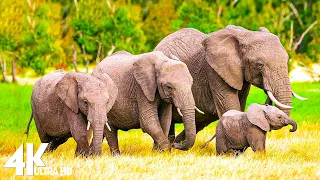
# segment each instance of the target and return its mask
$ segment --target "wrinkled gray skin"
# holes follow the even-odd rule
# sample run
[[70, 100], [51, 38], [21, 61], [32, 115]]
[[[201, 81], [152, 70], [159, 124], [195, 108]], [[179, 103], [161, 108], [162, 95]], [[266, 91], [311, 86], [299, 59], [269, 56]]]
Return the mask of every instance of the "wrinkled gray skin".
[[[67, 73], [61, 70], [55, 72], [44, 76], [35, 83], [31, 98], [32, 114], [27, 129], [26, 134], [28, 134], [29, 126], [33, 116], [34, 118], [40, 139], [42, 143], [50, 143], [46, 151], [52, 151], [65, 142], [69, 137], [73, 137], [77, 143], [76, 155], [100, 154], [103, 137], [103, 132], [107, 119], [107, 114], [110, 110], [117, 96], [117, 88], [111, 79], [106, 75], [101, 76], [101, 80], [86, 73], [77, 73], [73, 72]], [[87, 133], [87, 124], [89, 120], [94, 132], [91, 148], [89, 147]]]
[[220, 119], [216, 128], [216, 151], [218, 155], [228, 153], [234, 153], [243, 152], [249, 147], [251, 147], [253, 151], [265, 152], [266, 131], [268, 131], [281, 129], [283, 127], [290, 124], [293, 128], [289, 131], [294, 133], [297, 129], [297, 124], [291, 119], [282, 111], [276, 107], [268, 105], [251, 104], [249, 107], [247, 113], [235, 110], [230, 110], [223, 114]]
[[[198, 132], [212, 122], [218, 120], [222, 114], [231, 109], [244, 111], [251, 84], [266, 91], [271, 91], [277, 100], [286, 105], [291, 105], [292, 92], [288, 72], [288, 56], [278, 37], [270, 32], [265, 28], [260, 28], [259, 31], [250, 31], [244, 28], [237, 26], [230, 25], [223, 29], [209, 34], [205, 34], [195, 29], [189, 28], [182, 29], [165, 37], [157, 46], [154, 50], [161, 51], [166, 55], [173, 54], [187, 65], [194, 81], [192, 90], [195, 100], [196, 106], [206, 114], [196, 113], [196, 131]], [[173, 115], [174, 122], [181, 122], [181, 119], [174, 110]], [[184, 132], [181, 132], [174, 141], [178, 142], [184, 139]], [[281, 109], [288, 115], [290, 115], [290, 109]], [[173, 125], [169, 133], [174, 135]]]
[[169, 150], [171, 147], [168, 137], [172, 116], [172, 104], [176, 107], [181, 109], [183, 115], [182, 119], [185, 125], [186, 139], [183, 144], [174, 144], [175, 148], [186, 150], [192, 147], [195, 141], [195, 104], [192, 93], [191, 88], [193, 80], [186, 65], [183, 62], [171, 59], [159, 52], [154, 52], [137, 55], [133, 55], [125, 51], [120, 51], [105, 59], [97, 65], [93, 72], [93, 76], [100, 77], [101, 74], [106, 73], [113, 79], [119, 90], [119, 94], [112, 109], [108, 115], [112, 132], [105, 128], [105, 135], [113, 155], [120, 155], [118, 144], [117, 129], [126, 130], [140, 128], [151, 136], [161, 150]]

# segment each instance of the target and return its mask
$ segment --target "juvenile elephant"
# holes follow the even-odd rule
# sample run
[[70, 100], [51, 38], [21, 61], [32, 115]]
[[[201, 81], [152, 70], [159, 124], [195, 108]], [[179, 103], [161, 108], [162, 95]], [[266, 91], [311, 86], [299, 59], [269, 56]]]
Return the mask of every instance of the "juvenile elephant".
[[107, 73], [113, 79], [119, 90], [119, 94], [112, 109], [109, 114], [109, 120], [111, 131], [105, 130], [105, 135], [113, 155], [120, 155], [118, 144], [117, 129], [127, 130], [135, 128], [142, 128], [142, 130], [150, 135], [161, 150], [167, 150], [171, 148], [168, 138], [172, 115], [172, 104], [176, 107], [184, 123], [186, 134], [186, 139], [184, 144], [174, 144], [174, 148], [186, 150], [192, 147], [195, 141], [195, 104], [192, 93], [191, 88], [193, 80], [186, 65], [183, 62], [169, 58], [161, 52], [152, 52], [139, 55], [133, 55], [125, 51], [120, 51], [105, 59], [97, 65], [92, 75], [99, 78], [102, 74]]
[[[100, 154], [103, 137], [103, 133], [104, 127], [107, 123], [107, 114], [110, 110], [116, 98], [118, 90], [114, 83], [107, 74], [99, 76], [101, 80], [86, 73], [77, 73], [73, 72], [67, 73], [61, 70], [58, 70], [39, 79], [35, 84], [33, 89], [31, 101], [32, 109], [32, 114], [27, 129], [25, 133], [28, 134], [29, 128], [32, 118], [34, 118], [39, 136], [42, 143], [50, 143], [46, 151], [52, 151], [65, 142], [71, 135], [77, 143], [76, 155]], [[87, 136], [87, 129], [89, 129], [90, 123], [93, 129], [93, 138], [90, 149]]]
[[216, 135], [214, 136], [201, 147], [203, 147], [212, 140], [216, 137], [216, 150], [217, 154], [244, 152], [248, 148], [246, 147], [251, 147], [253, 151], [258, 151], [265, 152], [265, 148], [266, 132], [268, 131], [281, 129], [283, 127], [289, 124], [293, 127], [289, 131], [294, 133], [297, 129], [297, 124], [291, 119], [282, 111], [276, 107], [268, 105], [251, 104], [249, 107], [247, 113], [235, 110], [230, 110], [223, 114], [220, 119], [216, 128]]
[[[205, 114], [196, 113], [196, 131], [198, 132], [212, 122], [219, 119], [222, 114], [229, 110], [235, 110], [244, 111], [251, 84], [264, 90], [275, 104], [289, 116], [292, 102], [292, 94], [302, 101], [306, 99], [299, 96], [292, 91], [288, 74], [288, 55], [277, 36], [269, 32], [269, 30], [262, 27], [257, 31], [251, 31], [239, 26], [230, 25], [225, 28], [208, 34], [205, 34], [193, 28], [184, 28], [169, 35], [162, 40], [155, 48], [156, 51], [162, 51], [166, 56], [173, 54], [188, 66], [194, 81], [192, 89], [196, 104]], [[174, 122], [181, 122], [181, 119], [175, 111], [173, 116]], [[184, 140], [184, 131], [176, 137], [177, 142]]]

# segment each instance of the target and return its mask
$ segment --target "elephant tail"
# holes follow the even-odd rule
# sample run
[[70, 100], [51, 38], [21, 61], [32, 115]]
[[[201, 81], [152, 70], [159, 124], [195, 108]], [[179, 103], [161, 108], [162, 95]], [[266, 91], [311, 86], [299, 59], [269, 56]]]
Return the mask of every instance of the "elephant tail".
[[32, 111], [29, 122], [28, 123], [26, 131], [23, 133], [27, 135], [28, 138], [28, 135], [31, 122], [33, 118], [33, 113]]
[[202, 149], [210, 142], [216, 137], [216, 133], [212, 138], [207, 141], [202, 145], [201, 144], [201, 149]]

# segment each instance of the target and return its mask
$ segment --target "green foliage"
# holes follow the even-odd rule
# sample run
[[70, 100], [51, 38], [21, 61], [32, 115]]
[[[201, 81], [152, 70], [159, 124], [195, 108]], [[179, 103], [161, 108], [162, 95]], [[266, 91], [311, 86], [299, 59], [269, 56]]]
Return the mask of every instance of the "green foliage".
[[[73, 53], [71, 46], [75, 43], [79, 64], [84, 58], [81, 45], [84, 45], [90, 63], [94, 62], [98, 55], [100, 60], [115, 51], [126, 50], [135, 54], [152, 51], [159, 41], [169, 34], [184, 27], [190, 27], [195, 28], [205, 33], [209, 33], [221, 29], [230, 24], [239, 25], [251, 30], [256, 30], [260, 27], [265, 27], [278, 36], [290, 56], [290, 64], [297, 64], [309, 67], [312, 63], [319, 62], [320, 38], [319, 21], [304, 37], [300, 45], [295, 46], [298, 41], [307, 28], [320, 17], [320, 1], [305, 1], [301, 0], [293, 1], [259, 0], [220, 1], [198, 0], [113, 0], [100, 1], [88, 0], [51, 0], [6, 1], [0, 0], [0, 17], [2, 21], [0, 28], [0, 55], [5, 55], [9, 61], [15, 58], [19, 68], [32, 68], [37, 74], [43, 74], [48, 67], [61, 68], [66, 69], [72, 67]], [[102, 49], [98, 50], [101, 45]]]
[[195, 0], [190, 2], [187, 1], [182, 4], [178, 10], [179, 16], [179, 18], [173, 23], [173, 27], [176, 31], [177, 30], [183, 27], [190, 27], [195, 28], [205, 33], [209, 33], [219, 29], [216, 14], [210, 4], [204, 1]]

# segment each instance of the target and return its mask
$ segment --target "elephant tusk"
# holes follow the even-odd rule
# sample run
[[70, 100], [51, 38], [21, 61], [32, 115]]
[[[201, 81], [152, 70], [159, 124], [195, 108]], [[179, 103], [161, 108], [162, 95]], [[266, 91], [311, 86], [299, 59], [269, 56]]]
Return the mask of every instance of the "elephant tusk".
[[177, 108], [177, 111], [180, 116], [183, 117], [183, 115], [180, 110], [181, 109]]
[[90, 121], [88, 121], [87, 128], [88, 131], [90, 127]]
[[195, 106], [196, 111], [200, 113], [201, 114], [206, 114], [204, 112], [199, 109]]
[[275, 104], [276, 105], [285, 109], [291, 109], [294, 107], [286, 105], [285, 105], [281, 103], [273, 96], [272, 92], [268, 91], [267, 92], [267, 93], [269, 97]]
[[108, 121], [106, 121], [106, 125], [109, 131], [111, 131], [111, 129], [108, 123]]
[[298, 99], [302, 101], [304, 101], [308, 99], [309, 98], [305, 98], [300, 96], [293, 91], [292, 90], [292, 95]]

